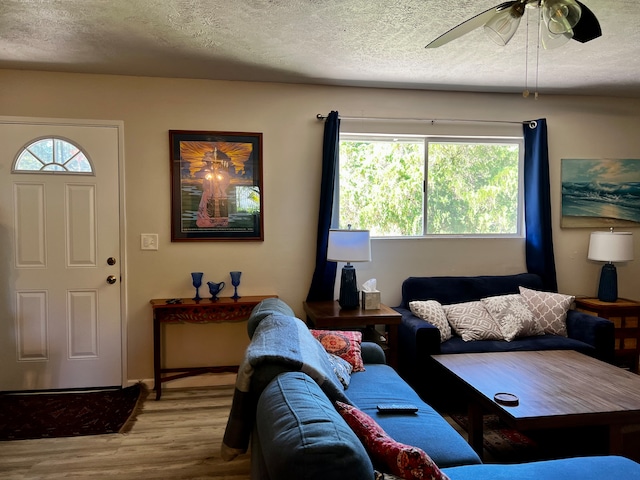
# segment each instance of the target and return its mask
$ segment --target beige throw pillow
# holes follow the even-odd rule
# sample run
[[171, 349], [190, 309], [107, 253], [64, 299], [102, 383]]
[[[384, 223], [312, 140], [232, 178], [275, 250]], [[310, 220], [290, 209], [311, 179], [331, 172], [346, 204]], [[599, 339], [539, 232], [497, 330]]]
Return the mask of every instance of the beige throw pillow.
[[451, 328], [441, 304], [434, 300], [428, 300], [426, 301], [413, 301], [409, 303], [410, 310], [413, 314], [437, 327], [440, 333], [441, 342], [449, 340], [452, 336]]
[[527, 304], [520, 294], [511, 294], [485, 298], [481, 300], [494, 320], [499, 324], [503, 337], [507, 342], [519, 337], [542, 335], [544, 331], [533, 315]]
[[520, 293], [527, 303], [534, 316], [544, 331], [546, 333], [568, 337], [566, 325], [566, 321], [567, 313], [573, 302], [576, 297], [555, 293], [538, 291], [525, 288], [526, 287], [519, 287]]
[[443, 307], [448, 320], [453, 329], [464, 341], [483, 340], [499, 340], [503, 339], [499, 324], [494, 320], [486, 309], [481, 301], [474, 301], [459, 304], [445, 305]]

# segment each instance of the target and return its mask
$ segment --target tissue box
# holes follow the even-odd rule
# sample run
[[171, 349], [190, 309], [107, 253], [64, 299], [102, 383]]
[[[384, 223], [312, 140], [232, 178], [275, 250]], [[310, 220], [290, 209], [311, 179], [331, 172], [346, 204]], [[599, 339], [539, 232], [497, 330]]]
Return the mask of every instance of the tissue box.
[[362, 291], [362, 300], [361, 305], [364, 310], [376, 310], [380, 309], [380, 292], [378, 291], [369, 292], [365, 291]]

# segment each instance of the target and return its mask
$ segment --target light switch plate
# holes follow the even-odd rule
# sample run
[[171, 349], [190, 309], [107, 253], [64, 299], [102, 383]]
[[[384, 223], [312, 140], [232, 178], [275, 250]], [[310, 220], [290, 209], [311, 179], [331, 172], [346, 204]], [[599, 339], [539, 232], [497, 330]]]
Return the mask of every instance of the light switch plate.
[[142, 233], [141, 236], [141, 247], [140, 245], [141, 250], [158, 250], [158, 234], [148, 233]]

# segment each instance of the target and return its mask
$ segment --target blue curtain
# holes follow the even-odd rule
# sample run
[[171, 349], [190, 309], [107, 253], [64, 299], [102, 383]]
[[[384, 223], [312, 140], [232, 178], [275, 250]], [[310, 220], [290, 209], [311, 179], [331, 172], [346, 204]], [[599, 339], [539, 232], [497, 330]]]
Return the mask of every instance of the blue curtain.
[[557, 292], [557, 281], [553, 246], [548, 153], [547, 132], [546, 118], [523, 124], [525, 145], [524, 168], [524, 182], [526, 237], [526, 262], [528, 272], [540, 275], [547, 290]]
[[328, 235], [331, 225], [333, 205], [335, 176], [338, 165], [339, 130], [340, 123], [338, 111], [332, 111], [326, 119], [324, 132], [321, 188], [316, 251], [316, 264], [310, 289], [306, 301], [315, 301], [332, 300], [334, 296], [334, 287], [337, 268], [337, 262], [327, 262]]

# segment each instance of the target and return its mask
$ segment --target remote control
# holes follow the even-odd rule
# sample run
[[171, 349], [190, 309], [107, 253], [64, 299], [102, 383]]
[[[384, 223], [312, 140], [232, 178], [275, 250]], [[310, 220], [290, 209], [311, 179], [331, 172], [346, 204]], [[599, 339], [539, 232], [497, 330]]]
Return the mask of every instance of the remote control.
[[418, 407], [412, 404], [396, 403], [390, 403], [388, 404], [380, 404], [376, 407], [380, 413], [415, 413], [418, 411]]

